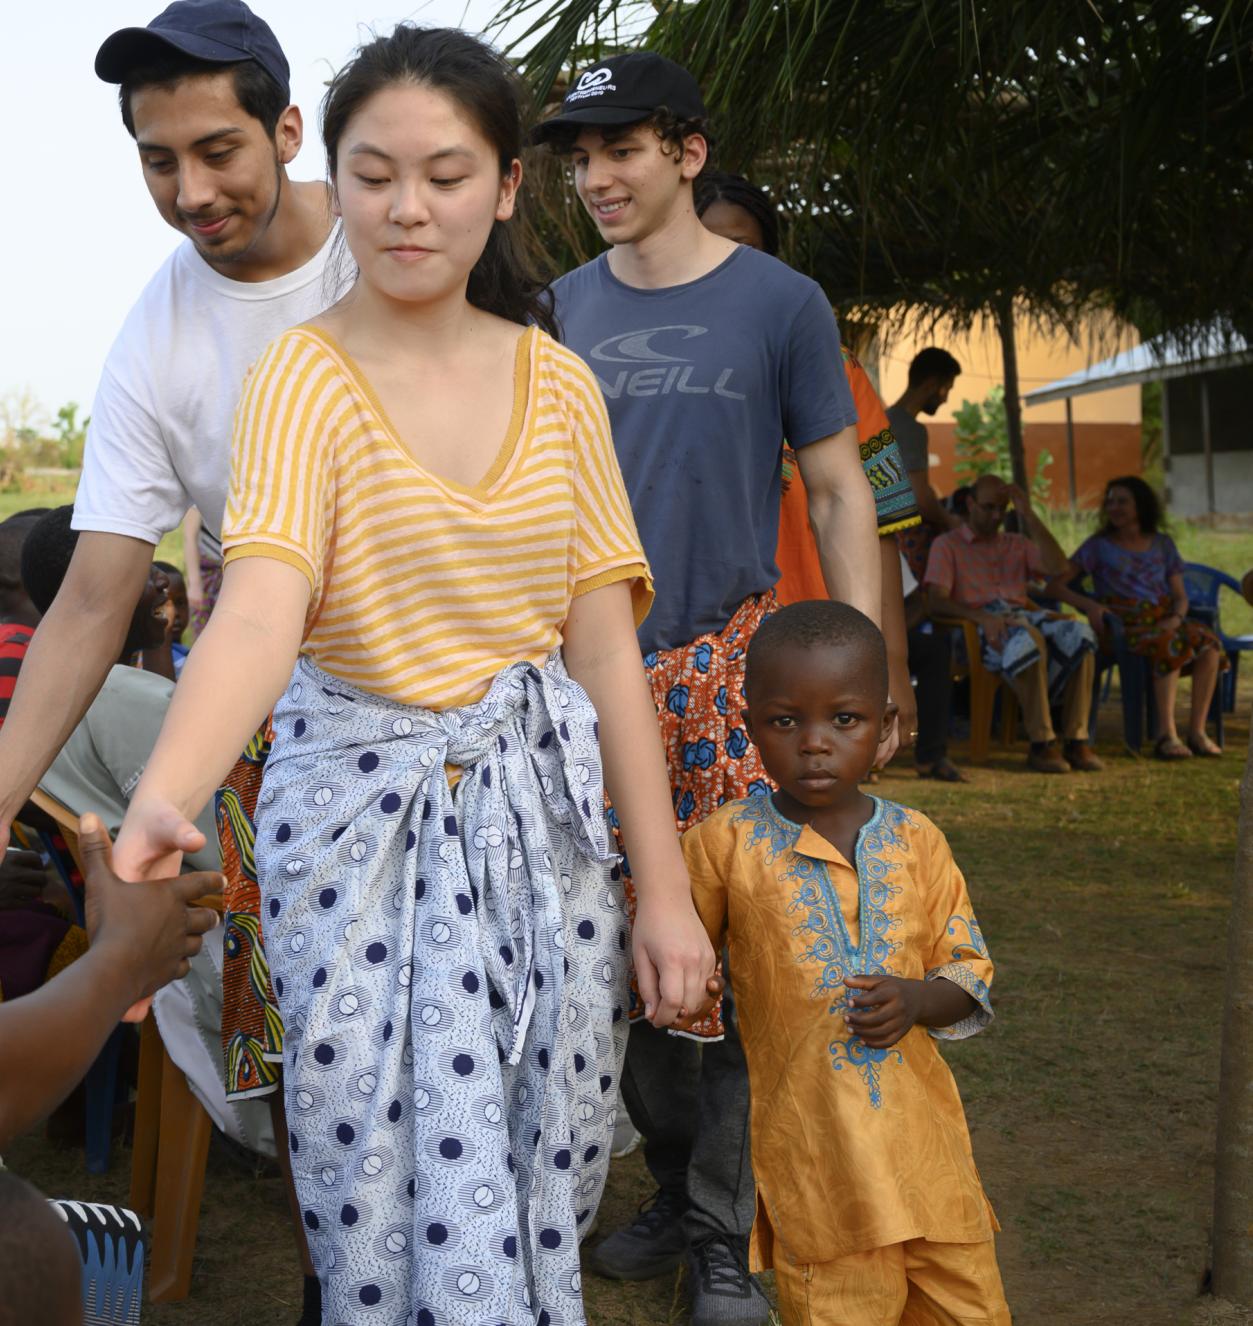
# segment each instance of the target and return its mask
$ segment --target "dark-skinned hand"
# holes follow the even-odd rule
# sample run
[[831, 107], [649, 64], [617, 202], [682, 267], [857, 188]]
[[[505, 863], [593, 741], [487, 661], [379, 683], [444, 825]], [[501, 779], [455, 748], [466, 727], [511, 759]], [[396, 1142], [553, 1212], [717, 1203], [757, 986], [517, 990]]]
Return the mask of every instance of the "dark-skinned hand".
[[217, 925], [220, 918], [212, 908], [191, 906], [193, 899], [220, 892], [225, 882], [219, 873], [199, 872], [170, 878], [133, 882], [121, 879], [112, 869], [112, 846], [99, 818], [88, 814], [80, 822], [80, 846], [84, 865], [87, 929], [91, 945], [114, 956], [134, 978], [135, 998], [145, 997], [189, 971], [189, 960], [201, 950], [202, 936]]
[[874, 976], [846, 976], [843, 983], [854, 992], [849, 998], [845, 1019], [851, 1031], [872, 1048], [889, 1048], [903, 1038], [918, 1021], [923, 1009], [926, 982], [887, 975]]

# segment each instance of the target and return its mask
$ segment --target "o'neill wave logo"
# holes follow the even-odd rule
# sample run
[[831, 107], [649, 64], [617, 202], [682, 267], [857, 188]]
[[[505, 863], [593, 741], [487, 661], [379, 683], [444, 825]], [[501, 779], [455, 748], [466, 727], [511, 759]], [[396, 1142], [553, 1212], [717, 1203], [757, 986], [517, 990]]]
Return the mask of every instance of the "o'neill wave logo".
[[721, 369], [712, 383], [700, 381], [695, 361], [674, 351], [681, 348], [683, 342], [706, 335], [709, 329], [703, 326], [678, 324], [617, 334], [599, 343], [590, 352], [591, 358], [603, 364], [639, 365], [644, 367], [621, 368], [611, 380], [597, 373], [603, 392], [607, 398], [663, 396], [673, 394], [715, 395], [734, 400], [746, 400], [746, 395], [731, 389], [732, 368]]
[[564, 100], [565, 105], [590, 97], [599, 96], [610, 91], [616, 91], [616, 85], [611, 82], [612, 72], [607, 66], [584, 72]]

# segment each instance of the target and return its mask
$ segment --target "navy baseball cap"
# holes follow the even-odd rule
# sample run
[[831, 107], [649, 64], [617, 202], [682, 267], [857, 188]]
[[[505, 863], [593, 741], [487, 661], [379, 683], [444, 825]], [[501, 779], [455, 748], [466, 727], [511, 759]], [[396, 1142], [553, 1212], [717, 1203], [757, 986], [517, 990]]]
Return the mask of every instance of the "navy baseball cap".
[[673, 61], [649, 51], [638, 51], [612, 57], [589, 67], [573, 82], [556, 114], [536, 127], [532, 134], [532, 142], [541, 143], [551, 138], [555, 130], [568, 125], [591, 126], [629, 125], [647, 119], [663, 106], [680, 119], [701, 119], [706, 113], [698, 84], [688, 71]]
[[272, 30], [240, 0], [176, 0], [146, 26], [120, 29], [105, 40], [97, 52], [94, 69], [98, 77], [108, 83], [122, 83], [134, 67], [166, 53], [171, 48], [207, 62], [227, 64], [252, 60], [268, 73], [285, 93], [290, 96], [290, 66]]

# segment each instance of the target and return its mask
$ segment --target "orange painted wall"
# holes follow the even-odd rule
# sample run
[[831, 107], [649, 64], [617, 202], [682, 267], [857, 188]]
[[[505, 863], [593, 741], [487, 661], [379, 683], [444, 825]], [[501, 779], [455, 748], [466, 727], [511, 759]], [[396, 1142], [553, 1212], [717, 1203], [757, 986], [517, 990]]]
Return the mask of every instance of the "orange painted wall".
[[[1108, 479], [1141, 472], [1140, 423], [1078, 422], [1074, 425], [1077, 504], [1082, 507], [1097, 507]], [[1050, 505], [1063, 508], [1069, 501], [1065, 424], [1026, 422], [1024, 432], [1028, 473], [1034, 474], [1039, 452], [1044, 448], [1052, 454], [1052, 464], [1045, 472], [1052, 482]], [[928, 430], [932, 485], [943, 497], [959, 485], [955, 472], [955, 424], [924, 420]]]

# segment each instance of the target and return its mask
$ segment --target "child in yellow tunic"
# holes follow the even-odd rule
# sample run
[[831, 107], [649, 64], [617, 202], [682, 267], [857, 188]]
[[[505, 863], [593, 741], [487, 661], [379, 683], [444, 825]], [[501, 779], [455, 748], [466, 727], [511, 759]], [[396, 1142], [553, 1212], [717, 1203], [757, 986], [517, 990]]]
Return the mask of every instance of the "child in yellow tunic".
[[942, 833], [922, 814], [858, 791], [892, 716], [883, 639], [871, 621], [848, 605], [823, 600], [787, 606], [764, 624], [749, 646], [745, 722], [778, 789], [726, 804], [685, 836], [684, 847], [699, 911], [716, 949], [727, 939], [752, 1093], [752, 1150], [759, 1200], [751, 1250], [754, 1269], [775, 1268], [784, 1326], [854, 1326], [1009, 1323], [992, 1241], [996, 1223], [975, 1168], [959, 1094], [935, 1041], [971, 1036], [989, 1022], [992, 967], [962, 877]]

